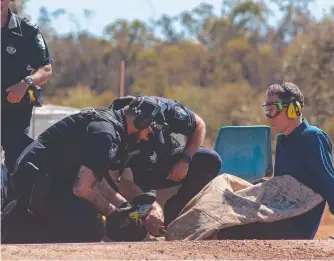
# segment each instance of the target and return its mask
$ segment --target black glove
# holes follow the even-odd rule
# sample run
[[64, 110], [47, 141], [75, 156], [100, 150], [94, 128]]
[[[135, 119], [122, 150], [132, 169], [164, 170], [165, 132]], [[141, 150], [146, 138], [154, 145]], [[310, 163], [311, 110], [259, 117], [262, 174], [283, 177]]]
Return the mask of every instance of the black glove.
[[140, 194], [133, 198], [131, 202], [133, 206], [134, 205], [140, 205], [149, 204], [153, 204], [156, 199], [156, 191], [154, 190], [149, 190], [151, 191]]
[[146, 227], [142, 224], [141, 219], [145, 217], [146, 213], [150, 210], [150, 205], [152, 205], [156, 198], [156, 191], [150, 191], [138, 195], [131, 200], [132, 205], [127, 201], [121, 204], [118, 208], [116, 212], [109, 217], [107, 219], [106, 229], [108, 238], [115, 241], [139, 241], [145, 238], [148, 233]]
[[139, 241], [145, 238], [147, 234], [146, 228], [141, 222], [140, 217], [136, 215], [137, 206], [131, 206], [129, 202], [124, 202], [117, 210], [116, 212], [107, 218], [106, 231], [108, 238], [113, 241]]

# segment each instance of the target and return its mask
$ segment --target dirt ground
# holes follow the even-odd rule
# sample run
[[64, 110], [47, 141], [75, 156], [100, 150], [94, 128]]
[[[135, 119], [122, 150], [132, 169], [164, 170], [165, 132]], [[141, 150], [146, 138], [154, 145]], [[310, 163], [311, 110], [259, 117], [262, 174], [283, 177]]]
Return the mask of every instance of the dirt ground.
[[259, 259], [263, 260], [276, 259], [274, 260], [308, 259], [327, 260], [334, 259], [334, 240], [292, 241], [214, 241], [166, 242], [160, 241], [154, 242], [126, 243], [77, 244], [42, 245], [2, 246], [2, 260], [45, 260], [50, 259], [65, 260], [91, 260], [95, 259], [150, 260], [171, 260], [204, 259], [209, 260], [219, 259], [230, 260], [245, 259], [250, 260]]
[[47, 245], [1, 245], [1, 260], [84, 260], [102, 259], [145, 260], [164, 260], [215, 259], [235, 260], [239, 259], [256, 260], [268, 260], [272, 259], [279, 260], [313, 259], [322, 260], [334, 260], [334, 239], [329, 239], [329, 236], [334, 236], [334, 216], [326, 209], [318, 232], [316, 236], [316, 240], [308, 241], [260, 241], [256, 240], [248, 241], [204, 241], [172, 242], [160, 241], [133, 243], [111, 243], [89, 244], [69, 244]]
[[172, 242], [160, 241], [133, 243], [111, 243], [89, 244], [69, 244], [47, 245], [21, 245], [1, 246], [1, 260], [84, 260], [102, 259], [145, 260], [173, 260], [216, 259], [235, 260], [240, 259], [255, 260], [268, 260], [272, 259], [279, 260], [305, 259], [330, 260], [334, 260], [334, 239], [329, 239], [330, 236], [334, 236], [334, 217], [326, 207], [315, 241], [259, 241], [255, 240], [249, 241], [204, 241]]
[[[172, 242], [160, 241], [133, 243], [111, 243], [89, 244], [68, 244], [46, 245], [1, 245], [1, 260], [92, 260], [96, 259], [105, 260], [109, 259], [136, 260], [182, 260], [207, 259], [234, 260], [242, 259], [251, 260], [294, 260], [298, 259], [334, 260], [334, 239], [329, 239], [330, 236], [334, 236], [334, 217], [326, 207], [321, 223], [320, 227], [316, 236], [316, 240], [304, 241], [260, 241], [256, 240], [248, 241], [204, 241]], [[166, 199], [166, 194], [170, 195], [170, 191], [159, 191], [157, 199], [162, 206]], [[174, 189], [172, 195], [178, 190]]]
[[102, 259], [145, 260], [174, 260], [215, 259], [236, 260], [240, 259], [253, 260], [268, 260], [272, 259], [279, 260], [313, 259], [320, 260], [334, 260], [334, 239], [329, 239], [329, 236], [334, 236], [334, 217], [326, 208], [320, 228], [316, 236], [317, 240], [305, 241], [260, 241], [256, 240], [248, 241], [204, 241], [172, 242], [160, 241], [133, 243], [111, 243], [89, 244], [69, 244], [47, 245], [13, 245], [1, 246], [1, 260], [84, 260]]

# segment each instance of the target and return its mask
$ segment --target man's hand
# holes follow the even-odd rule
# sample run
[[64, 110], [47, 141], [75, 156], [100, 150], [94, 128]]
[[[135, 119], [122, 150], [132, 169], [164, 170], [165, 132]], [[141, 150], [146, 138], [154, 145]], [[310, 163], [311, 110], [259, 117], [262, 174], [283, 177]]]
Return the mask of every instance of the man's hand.
[[190, 165], [182, 160], [180, 160], [175, 164], [174, 164], [168, 175], [167, 179], [171, 180], [175, 182], [178, 182], [185, 178], [188, 172], [189, 166]]
[[147, 230], [151, 235], [155, 236], [159, 236], [161, 235], [161, 231], [164, 224], [164, 214], [162, 209], [158, 203], [154, 201], [153, 206], [153, 207], [148, 216], [143, 220], [143, 224], [146, 226]]
[[7, 100], [11, 103], [20, 103], [20, 102], [24, 96], [29, 86], [30, 85], [23, 81], [23, 80], [7, 88], [6, 92], [8, 92]]

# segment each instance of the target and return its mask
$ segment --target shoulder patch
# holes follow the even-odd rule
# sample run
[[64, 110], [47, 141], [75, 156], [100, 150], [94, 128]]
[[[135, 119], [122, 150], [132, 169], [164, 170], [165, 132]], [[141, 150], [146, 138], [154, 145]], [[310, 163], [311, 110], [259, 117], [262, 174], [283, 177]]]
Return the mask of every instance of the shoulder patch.
[[175, 106], [175, 118], [181, 120], [185, 120], [187, 117], [188, 116], [185, 110], [182, 108], [178, 106]]
[[109, 158], [112, 159], [114, 158], [118, 150], [118, 145], [114, 143], [113, 143], [109, 151]]
[[41, 34], [38, 34], [35, 39], [37, 44], [38, 44], [39, 48], [43, 49], [43, 51], [46, 47], [45, 46], [44, 40]]
[[163, 112], [167, 109], [168, 105], [166, 103], [162, 103], [161, 106]]

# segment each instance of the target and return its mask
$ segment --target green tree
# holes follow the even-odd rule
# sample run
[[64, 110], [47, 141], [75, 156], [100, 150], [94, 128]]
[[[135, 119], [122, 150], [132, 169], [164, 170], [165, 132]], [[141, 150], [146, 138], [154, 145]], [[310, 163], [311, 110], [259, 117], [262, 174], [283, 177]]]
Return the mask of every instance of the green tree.
[[305, 112], [310, 117], [312, 122], [320, 125], [324, 123], [328, 117], [333, 117], [334, 113], [334, 68], [334, 22], [327, 20], [323, 22], [312, 26], [304, 33], [298, 36], [289, 46], [285, 60], [284, 72], [287, 80], [294, 82], [300, 86], [305, 96]]

